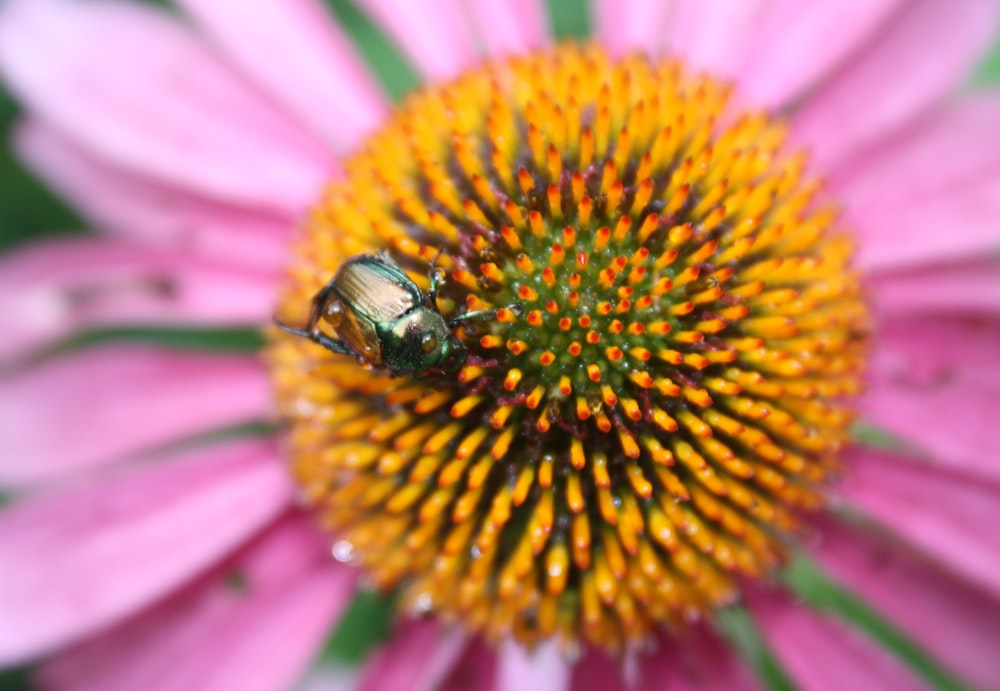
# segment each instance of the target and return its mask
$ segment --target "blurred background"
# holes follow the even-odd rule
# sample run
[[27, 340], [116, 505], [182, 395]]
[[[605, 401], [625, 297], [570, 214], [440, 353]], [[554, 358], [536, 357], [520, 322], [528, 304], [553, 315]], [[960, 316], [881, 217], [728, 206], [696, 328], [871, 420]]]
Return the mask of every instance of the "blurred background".
[[[71, 208], [50, 192], [21, 165], [9, 145], [9, 133], [21, 113], [17, 102], [0, 81], [0, 231], [0, 252], [15, 244], [45, 234], [82, 232], [86, 225]], [[386, 38], [380, 34], [349, 0], [323, 0], [343, 28], [347, 30], [364, 58], [378, 76], [386, 92], [397, 99], [418, 83], [416, 73]], [[556, 36], [564, 38], [584, 37], [588, 35], [590, 25], [586, 0], [548, 0], [550, 23]], [[1000, 84], [1000, 43], [998, 43], [972, 79], [971, 85]], [[130, 0], [156, 5], [171, 9], [171, 0]]]
[[[70, 208], [35, 179], [18, 161], [9, 144], [9, 135], [20, 114], [18, 103], [0, 81], [0, 227], [0, 252], [20, 242], [45, 234], [81, 232], [86, 225]], [[349, 0], [323, 0], [342, 27], [346, 29], [365, 60], [377, 75], [387, 93], [396, 100], [418, 83], [416, 73], [394, 47]], [[556, 35], [563, 38], [584, 37], [590, 34], [586, 0], [549, 0], [549, 18]], [[163, 7], [171, 10], [171, 0], [130, 0]], [[1000, 52], [998, 52], [994, 73], [1000, 76]]]

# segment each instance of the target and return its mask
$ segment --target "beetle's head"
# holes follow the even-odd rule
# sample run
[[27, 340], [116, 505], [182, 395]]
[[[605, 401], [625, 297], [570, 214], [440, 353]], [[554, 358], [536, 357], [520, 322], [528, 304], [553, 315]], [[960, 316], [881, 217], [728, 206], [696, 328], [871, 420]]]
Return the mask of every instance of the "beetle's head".
[[382, 345], [384, 365], [396, 374], [418, 374], [433, 370], [449, 370], [454, 368], [456, 362], [464, 361], [465, 349], [455, 337], [445, 321], [438, 312], [429, 308], [418, 308], [395, 323]]

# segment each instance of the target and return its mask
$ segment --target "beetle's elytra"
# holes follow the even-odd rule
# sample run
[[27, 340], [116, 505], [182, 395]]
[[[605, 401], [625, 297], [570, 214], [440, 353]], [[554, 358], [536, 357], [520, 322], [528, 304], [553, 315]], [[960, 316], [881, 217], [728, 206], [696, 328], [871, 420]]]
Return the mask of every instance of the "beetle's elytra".
[[[423, 293], [387, 252], [354, 256], [344, 263], [329, 282], [313, 296], [309, 321], [303, 329], [276, 322], [278, 327], [287, 332], [310, 340], [336, 353], [355, 356], [360, 363], [387, 370], [395, 375], [418, 375], [436, 371], [453, 371], [463, 364], [467, 355], [465, 347], [451, 330], [464, 321], [493, 317], [494, 310], [467, 313], [446, 321], [437, 308], [437, 293], [444, 275], [431, 264], [429, 271], [431, 285], [429, 293]], [[318, 328], [321, 321], [327, 322], [340, 338], [332, 338]]]

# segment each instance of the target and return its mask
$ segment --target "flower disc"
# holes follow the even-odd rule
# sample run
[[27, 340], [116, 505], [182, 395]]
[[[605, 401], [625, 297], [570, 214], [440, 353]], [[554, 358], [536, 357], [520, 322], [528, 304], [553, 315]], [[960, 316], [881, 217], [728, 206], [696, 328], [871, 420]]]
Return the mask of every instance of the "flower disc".
[[[400, 587], [404, 604], [497, 638], [510, 634], [528, 644], [553, 636], [570, 649], [582, 642], [614, 651], [639, 644], [658, 626], [673, 627], [735, 599], [740, 577], [757, 577], [779, 562], [798, 509], [818, 507], [851, 418], [845, 399], [858, 390], [867, 317], [845, 237], [831, 230], [836, 212], [818, 198], [819, 182], [804, 177], [805, 156], [781, 150], [785, 128], [765, 113], [734, 111], [727, 86], [671, 62], [632, 57], [617, 63], [596, 48], [567, 46], [483, 66], [452, 82], [411, 95], [390, 122], [361, 146], [310, 216], [278, 314], [284, 324], [306, 325], [313, 297], [352, 256], [386, 250], [424, 292], [432, 259], [446, 276], [435, 306], [446, 319], [486, 309], [488, 318], [454, 324], [466, 357], [451, 370], [398, 378], [293, 335], [275, 334], [269, 354], [292, 471], [307, 501], [338, 541], [337, 555], [357, 562], [380, 588]], [[338, 338], [331, 324], [319, 322], [324, 335]]]

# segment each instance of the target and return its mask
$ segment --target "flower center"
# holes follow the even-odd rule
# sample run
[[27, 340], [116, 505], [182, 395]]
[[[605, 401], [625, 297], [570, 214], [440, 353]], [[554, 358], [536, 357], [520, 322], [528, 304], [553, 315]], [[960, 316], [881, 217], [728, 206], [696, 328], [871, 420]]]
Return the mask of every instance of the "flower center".
[[[779, 564], [799, 509], [818, 507], [852, 414], [842, 400], [858, 390], [867, 314], [849, 261], [850, 242], [830, 229], [836, 213], [817, 198], [819, 183], [803, 177], [804, 155], [781, 151], [785, 127], [764, 113], [737, 112], [728, 105], [728, 88], [675, 62], [633, 57], [616, 63], [598, 49], [565, 46], [484, 66], [450, 83], [417, 93], [351, 158], [310, 219], [278, 311], [283, 324], [317, 330], [329, 347], [288, 334], [275, 335], [269, 353], [281, 414], [288, 420], [287, 455], [305, 498], [337, 539], [337, 556], [358, 562], [378, 587], [399, 588], [405, 607], [454, 620], [493, 639], [511, 634], [527, 644], [552, 636], [571, 649], [583, 642], [615, 652], [641, 643], [659, 626], [674, 627], [737, 598], [740, 577], [754, 577]], [[424, 309], [450, 322], [454, 357], [399, 373], [400, 323], [421, 335], [410, 310]], [[371, 322], [365, 336], [345, 332], [346, 318]], [[430, 298], [432, 261], [444, 279]]]

